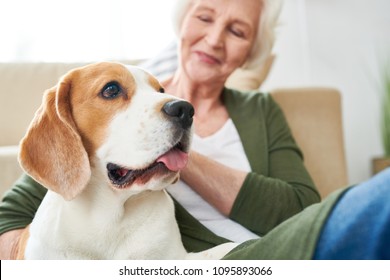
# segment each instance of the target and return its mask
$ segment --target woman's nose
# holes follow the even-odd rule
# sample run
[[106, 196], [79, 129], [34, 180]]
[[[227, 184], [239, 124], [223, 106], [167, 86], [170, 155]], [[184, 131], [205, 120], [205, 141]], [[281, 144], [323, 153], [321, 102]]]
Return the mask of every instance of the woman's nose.
[[224, 43], [224, 37], [223, 28], [217, 25], [217, 24], [213, 24], [215, 25], [209, 27], [207, 31], [206, 40], [209, 45], [213, 47], [222, 47]]

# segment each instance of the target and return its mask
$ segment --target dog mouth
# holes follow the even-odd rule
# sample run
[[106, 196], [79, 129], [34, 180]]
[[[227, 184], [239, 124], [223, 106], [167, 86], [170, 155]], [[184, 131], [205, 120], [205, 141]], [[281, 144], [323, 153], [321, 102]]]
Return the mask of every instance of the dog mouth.
[[127, 187], [131, 185], [136, 182], [137, 183], [144, 184], [148, 181], [153, 177], [157, 175], [162, 175], [172, 173], [176, 173], [185, 167], [188, 161], [188, 148], [186, 144], [180, 142], [157, 158], [152, 164], [141, 169], [129, 169], [125, 167], [112, 163], [108, 163], [106, 167], [107, 168], [108, 176], [113, 185], [118, 188], [122, 189]]

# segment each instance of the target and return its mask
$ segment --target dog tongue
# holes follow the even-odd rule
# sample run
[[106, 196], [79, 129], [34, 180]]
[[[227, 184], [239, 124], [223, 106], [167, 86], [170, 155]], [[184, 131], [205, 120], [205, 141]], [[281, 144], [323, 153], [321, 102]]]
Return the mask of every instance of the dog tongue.
[[175, 148], [168, 151], [168, 152], [161, 156], [157, 159], [157, 162], [161, 162], [165, 164], [168, 169], [172, 171], [178, 171], [184, 168], [186, 165], [188, 161], [188, 154], [178, 149]]

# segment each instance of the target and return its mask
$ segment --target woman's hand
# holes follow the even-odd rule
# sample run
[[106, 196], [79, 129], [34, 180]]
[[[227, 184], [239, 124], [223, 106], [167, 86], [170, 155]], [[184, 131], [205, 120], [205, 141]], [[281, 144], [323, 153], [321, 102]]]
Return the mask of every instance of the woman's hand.
[[187, 166], [181, 173], [181, 177], [187, 184], [207, 201], [216, 208], [224, 215], [228, 216], [239, 191], [246, 177], [247, 173], [243, 171], [238, 170], [228, 167], [213, 160], [196, 152], [191, 151]]

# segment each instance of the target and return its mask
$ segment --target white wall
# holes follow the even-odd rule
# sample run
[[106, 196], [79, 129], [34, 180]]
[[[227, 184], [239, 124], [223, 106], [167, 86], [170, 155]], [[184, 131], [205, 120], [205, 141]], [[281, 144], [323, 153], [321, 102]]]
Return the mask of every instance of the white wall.
[[47, 0], [0, 0], [0, 41], [0, 62], [22, 62], [27, 61], [50, 62], [87, 62], [105, 60], [127, 60], [144, 59], [154, 55], [175, 38], [171, 27], [170, 14], [174, 0], [145, 0], [139, 1], [117, 0], [63, 0], [59, 1]]
[[338, 88], [342, 93], [343, 108], [344, 134], [350, 183], [356, 183], [371, 177], [371, 158], [383, 154], [379, 125], [379, 114], [380, 70], [386, 59], [390, 57], [390, 0], [286, 0], [282, 13], [282, 24], [279, 31], [279, 38], [275, 48], [277, 59], [267, 82], [264, 86], [265, 90], [283, 86], [329, 86]]

